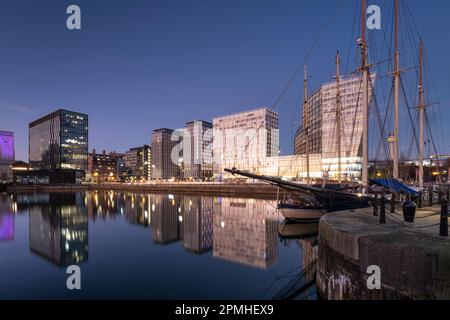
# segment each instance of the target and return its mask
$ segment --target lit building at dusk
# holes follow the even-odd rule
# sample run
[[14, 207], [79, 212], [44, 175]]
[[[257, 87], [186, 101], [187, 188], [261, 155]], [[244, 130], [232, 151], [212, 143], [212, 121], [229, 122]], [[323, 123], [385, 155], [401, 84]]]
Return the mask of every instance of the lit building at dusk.
[[217, 179], [226, 178], [232, 178], [232, 176], [224, 173], [224, 168], [231, 168], [235, 167], [241, 170], [245, 170], [255, 173], [259, 173], [264, 166], [267, 158], [279, 155], [279, 124], [278, 113], [267, 108], [261, 108], [255, 110], [234, 114], [213, 119], [213, 151], [214, 173]]
[[85, 172], [88, 168], [88, 115], [71, 111], [60, 109], [39, 119], [34, 121], [29, 124], [29, 158], [30, 166], [34, 169], [58, 170], [61, 169], [75, 170]]
[[147, 181], [151, 179], [152, 164], [151, 151], [151, 147], [147, 145], [142, 146], [129, 149], [125, 154], [125, 166], [126, 170], [125, 179], [128, 181]]
[[118, 181], [118, 158], [121, 156], [115, 152], [106, 153], [106, 150], [101, 153], [96, 153], [95, 149], [89, 154], [88, 163], [88, 171], [87, 180], [98, 182], [105, 181], [113, 182]]
[[13, 132], [4, 131], [0, 131], [0, 182], [11, 182], [13, 178], [12, 167], [11, 167], [15, 160], [14, 137]]
[[204, 121], [194, 121], [186, 123], [183, 138], [183, 175], [186, 180], [208, 180], [212, 177], [213, 165], [213, 136], [213, 126], [211, 123]]
[[[297, 132], [295, 138], [295, 154], [305, 156], [307, 152], [306, 147], [306, 138], [309, 143], [310, 166], [316, 167], [320, 158], [322, 177], [329, 179], [337, 179], [339, 170], [337, 111], [337, 82], [333, 81], [323, 85], [308, 98], [302, 117], [302, 125]], [[361, 178], [362, 162], [362, 139], [363, 125], [361, 76], [341, 76], [339, 84], [341, 114], [340, 119], [341, 152], [340, 156], [341, 164], [341, 175], [344, 180], [353, 180]], [[369, 90], [369, 97], [372, 97], [372, 84]], [[373, 85], [375, 82], [375, 75], [372, 75], [371, 80]], [[308, 127], [308, 135], [305, 134]], [[315, 176], [311, 175], [312, 178], [318, 178]]]
[[179, 179], [183, 176], [182, 171], [182, 139], [183, 133], [181, 130], [175, 131], [171, 129], [163, 128], [161, 129], [153, 130], [151, 139], [152, 143], [152, 152], [151, 161], [152, 171], [151, 175], [152, 179], [163, 180], [170, 180]]

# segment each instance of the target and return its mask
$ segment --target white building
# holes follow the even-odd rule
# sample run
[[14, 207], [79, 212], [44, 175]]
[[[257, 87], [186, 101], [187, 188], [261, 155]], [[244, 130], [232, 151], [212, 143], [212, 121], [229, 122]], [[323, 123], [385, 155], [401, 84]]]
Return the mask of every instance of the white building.
[[[308, 100], [307, 108], [309, 116], [309, 140], [310, 152], [317, 154], [321, 154], [322, 160], [322, 177], [328, 179], [336, 180], [338, 176], [339, 168], [337, 104], [337, 83], [335, 81], [321, 85], [320, 89], [313, 93]], [[340, 121], [341, 151], [340, 155], [341, 165], [341, 177], [345, 180], [361, 179], [362, 161], [362, 145], [361, 147], [363, 128], [362, 99], [362, 83], [361, 76], [353, 76], [340, 77], [339, 91], [340, 93]], [[301, 155], [305, 154], [305, 148], [306, 138], [304, 129], [301, 127], [296, 136], [296, 154]], [[375, 82], [375, 75], [372, 75], [371, 80], [372, 84], [369, 88], [369, 99], [372, 95], [372, 88]], [[305, 114], [303, 114], [303, 126], [305, 126]]]
[[266, 165], [266, 161], [268, 157], [278, 156], [279, 152], [279, 144], [278, 113], [266, 108], [261, 108], [255, 110], [238, 113], [213, 119], [213, 152], [214, 172], [215, 178], [227, 178], [231, 177], [223, 171], [226, 168], [231, 168], [235, 167], [241, 170], [246, 170], [255, 173], [260, 173], [260, 169]]

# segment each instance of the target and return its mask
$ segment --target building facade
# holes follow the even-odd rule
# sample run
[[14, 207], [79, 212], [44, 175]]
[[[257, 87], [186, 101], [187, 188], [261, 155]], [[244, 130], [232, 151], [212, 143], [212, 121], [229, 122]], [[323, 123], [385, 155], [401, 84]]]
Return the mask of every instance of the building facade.
[[[336, 180], [339, 172], [339, 157], [341, 162], [341, 177], [345, 180], [357, 180], [361, 179], [362, 161], [362, 141], [363, 125], [362, 102], [362, 81], [361, 76], [342, 76], [339, 81], [340, 105], [340, 129], [337, 124], [337, 85], [336, 81], [324, 84], [309, 97], [303, 111], [302, 126], [297, 132], [295, 138], [295, 155], [306, 155], [306, 139], [309, 140], [309, 155], [320, 155], [322, 159], [322, 178]], [[372, 97], [372, 88], [375, 82], [375, 74], [371, 78], [372, 85], [369, 86], [369, 97]], [[338, 153], [338, 130], [340, 130], [341, 144], [341, 154]], [[305, 134], [308, 127], [308, 135]]]
[[254, 110], [240, 113], [217, 118], [213, 119], [213, 156], [214, 174], [217, 180], [233, 178], [233, 176], [225, 173], [223, 169], [235, 167], [242, 170], [246, 170], [257, 174], [263, 166], [267, 158], [279, 155], [279, 146], [278, 113], [266, 108], [261, 108]]
[[126, 180], [137, 181], [147, 181], [151, 179], [152, 163], [151, 157], [152, 153], [151, 147], [147, 145], [144, 145], [139, 147], [133, 148], [126, 152], [125, 157], [126, 176]]
[[204, 181], [212, 178], [213, 172], [213, 126], [211, 123], [204, 121], [194, 121], [186, 123], [183, 138], [183, 171], [184, 179], [191, 180], [200, 180]]
[[119, 181], [118, 168], [118, 159], [120, 155], [115, 152], [106, 153], [106, 151], [102, 151], [102, 153], [97, 153], [95, 149], [89, 154], [88, 163], [88, 173], [87, 178], [89, 176], [88, 180], [96, 182], [100, 182], [105, 181], [112, 182]]
[[183, 178], [182, 167], [182, 137], [185, 132], [179, 131], [175, 131], [171, 129], [163, 128], [152, 131], [152, 155], [151, 159], [152, 165], [152, 179], [163, 180], [173, 180]]
[[88, 115], [71, 111], [60, 109], [37, 120], [29, 123], [29, 156], [30, 166], [34, 169], [70, 169], [74, 170], [87, 171], [88, 167]]
[[0, 183], [5, 182], [11, 182], [13, 179], [12, 165], [15, 160], [14, 137], [13, 132], [5, 131], [0, 131]]

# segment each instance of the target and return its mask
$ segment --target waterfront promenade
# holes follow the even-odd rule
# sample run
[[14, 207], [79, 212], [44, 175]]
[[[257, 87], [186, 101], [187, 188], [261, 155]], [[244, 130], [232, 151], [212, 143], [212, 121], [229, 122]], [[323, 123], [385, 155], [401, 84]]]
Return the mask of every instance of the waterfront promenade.
[[[373, 216], [373, 209], [365, 209], [334, 213], [324, 216], [320, 222], [317, 279], [318, 290], [323, 298], [333, 300], [342, 300], [425, 299], [450, 299], [450, 238], [439, 236], [440, 206], [418, 209], [415, 223], [404, 223], [400, 207], [395, 213], [386, 213], [386, 225], [379, 224], [379, 217]], [[381, 273], [381, 290], [370, 290], [367, 286], [367, 280], [370, 275], [367, 271], [369, 266], [379, 266]]]
[[159, 193], [191, 194], [231, 196], [276, 199], [278, 191], [276, 187], [263, 183], [224, 182], [168, 182], [158, 183], [102, 183], [80, 184], [48, 185], [11, 185], [7, 187], [7, 191], [11, 193], [30, 192], [67, 192], [88, 191], [103, 190], [126, 191], [136, 192]]

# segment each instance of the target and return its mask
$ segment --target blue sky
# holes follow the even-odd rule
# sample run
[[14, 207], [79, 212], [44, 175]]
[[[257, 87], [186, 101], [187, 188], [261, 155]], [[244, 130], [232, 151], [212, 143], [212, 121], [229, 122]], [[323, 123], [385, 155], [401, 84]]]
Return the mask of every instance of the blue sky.
[[[90, 114], [90, 149], [124, 151], [131, 147], [150, 143], [151, 131], [160, 127], [179, 128], [189, 121], [199, 119], [211, 121], [213, 117], [263, 106], [272, 106], [293, 73], [300, 64], [321, 30], [339, 6], [339, 12], [307, 60], [311, 76], [311, 87], [315, 88], [333, 76], [335, 50], [340, 50], [345, 62], [349, 47], [357, 40], [351, 38], [357, 0], [239, 0], [127, 0], [74, 0], [0, 0], [0, 130], [13, 130], [16, 138], [16, 159], [28, 161], [28, 122], [61, 107]], [[439, 94], [441, 112], [434, 115], [445, 121], [450, 120], [449, 112], [445, 110], [450, 102], [449, 79], [450, 25], [450, 2], [443, 0], [422, 1], [407, 0], [425, 43]], [[299, 74], [276, 109], [280, 114], [281, 143], [283, 155], [292, 153], [292, 138], [300, 113], [302, 79]], [[70, 31], [66, 29], [66, 7], [71, 4], [78, 4], [82, 11], [82, 31]], [[351, 60], [347, 70], [353, 71], [356, 66]], [[449, 130], [444, 127], [442, 137], [448, 136]], [[383, 23], [390, 18], [383, 12]], [[368, 2], [383, 4], [386, 0]], [[450, 150], [444, 143], [444, 151]]]

